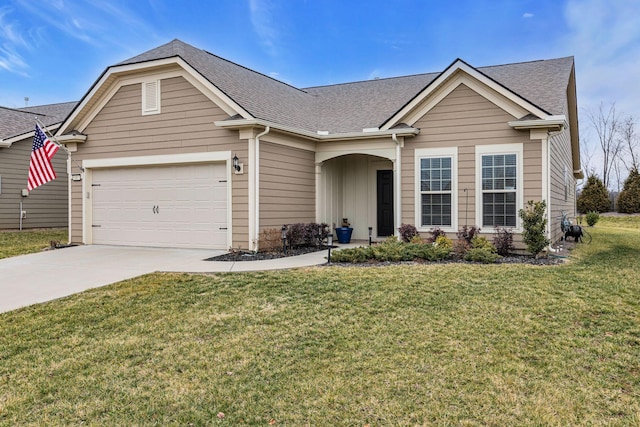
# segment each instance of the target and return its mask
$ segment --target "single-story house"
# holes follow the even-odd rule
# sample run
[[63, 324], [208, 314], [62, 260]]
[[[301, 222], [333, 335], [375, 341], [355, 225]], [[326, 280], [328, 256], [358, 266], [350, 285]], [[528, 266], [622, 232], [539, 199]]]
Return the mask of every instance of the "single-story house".
[[58, 151], [51, 161], [58, 178], [28, 192], [27, 181], [36, 121], [36, 117], [52, 132], [56, 131], [64, 119], [74, 108], [76, 102], [63, 103], [28, 107], [18, 109], [12, 108], [0, 107], [0, 229], [18, 229], [20, 225], [24, 228], [68, 227], [68, 203], [69, 187], [67, 173], [67, 156], [62, 149]]
[[84, 169], [71, 171], [70, 240], [78, 243], [207, 248], [258, 248], [261, 230], [299, 222], [339, 224], [348, 217], [355, 239], [367, 239], [370, 226], [374, 239], [395, 234], [402, 223], [413, 224], [425, 235], [436, 226], [453, 235], [464, 225], [479, 225], [484, 233], [493, 233], [496, 225], [522, 232], [518, 211], [530, 200], [547, 200], [550, 239], [560, 238], [559, 212], [575, 213], [575, 179], [581, 176], [574, 60], [570, 57], [477, 68], [459, 59], [440, 72], [300, 89], [177, 40], [173, 41], [107, 68], [57, 130]]

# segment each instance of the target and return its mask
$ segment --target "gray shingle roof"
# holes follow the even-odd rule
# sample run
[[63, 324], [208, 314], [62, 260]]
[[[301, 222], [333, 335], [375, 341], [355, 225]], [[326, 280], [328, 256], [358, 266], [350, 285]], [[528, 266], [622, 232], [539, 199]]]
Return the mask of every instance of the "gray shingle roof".
[[26, 107], [18, 109], [4, 107], [0, 107], [0, 140], [27, 133], [34, 130], [35, 126], [35, 117], [38, 117], [41, 122], [47, 126], [62, 122], [73, 109], [78, 102], [68, 102], [38, 106]]
[[[185, 43], [179, 40], [175, 40], [115, 65], [125, 65], [179, 56], [210, 82], [232, 99], [255, 118], [314, 132], [319, 130], [332, 132], [358, 132], [365, 128], [379, 127], [439, 76], [441, 72], [299, 89]], [[526, 100], [551, 114], [562, 114], [566, 96], [566, 91], [573, 64], [573, 57], [475, 68], [480, 72]]]

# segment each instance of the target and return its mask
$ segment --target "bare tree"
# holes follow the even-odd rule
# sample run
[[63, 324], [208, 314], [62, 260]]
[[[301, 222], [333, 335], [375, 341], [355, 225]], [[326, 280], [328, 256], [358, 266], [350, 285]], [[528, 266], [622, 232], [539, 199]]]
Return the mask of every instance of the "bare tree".
[[626, 155], [620, 157], [628, 172], [633, 169], [638, 170], [638, 162], [640, 159], [638, 136], [635, 131], [635, 119], [631, 116], [629, 116], [620, 123], [619, 131], [618, 132], [621, 145]]
[[602, 151], [602, 159], [603, 163], [602, 172], [603, 183], [605, 188], [609, 188], [610, 182], [610, 177], [620, 154], [623, 145], [617, 137], [619, 125], [619, 119], [616, 114], [615, 103], [609, 104], [608, 110], [602, 102], [597, 111], [587, 111], [587, 117], [596, 133], [600, 147]]
[[582, 167], [584, 171], [586, 176], [596, 175], [596, 168], [594, 165], [595, 149], [591, 146], [591, 141], [583, 137], [580, 145], [581, 149], [581, 159]]

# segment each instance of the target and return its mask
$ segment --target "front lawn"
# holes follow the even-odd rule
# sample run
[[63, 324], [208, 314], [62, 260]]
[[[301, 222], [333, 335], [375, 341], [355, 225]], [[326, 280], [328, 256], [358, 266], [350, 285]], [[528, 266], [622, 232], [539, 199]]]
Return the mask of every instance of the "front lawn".
[[50, 246], [52, 241], [64, 243], [68, 242], [68, 233], [66, 229], [39, 229], [37, 230], [24, 230], [20, 231], [10, 230], [4, 231], [0, 230], [0, 259], [30, 253], [38, 252]]
[[350, 425], [497, 425], [640, 425], [640, 276], [636, 268], [640, 244], [640, 228], [602, 222], [588, 231], [594, 236], [592, 245], [579, 245], [570, 264], [559, 266], [449, 264], [383, 267], [323, 267], [289, 271], [220, 275], [152, 274], [56, 301], [0, 315], [0, 425], [284, 425], [301, 426]]

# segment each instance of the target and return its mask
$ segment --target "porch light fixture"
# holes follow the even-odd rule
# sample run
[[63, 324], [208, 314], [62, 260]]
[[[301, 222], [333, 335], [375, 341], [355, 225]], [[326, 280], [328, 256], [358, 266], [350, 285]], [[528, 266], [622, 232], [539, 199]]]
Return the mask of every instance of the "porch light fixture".
[[233, 166], [236, 172], [240, 172], [241, 168], [238, 157], [234, 153], [234, 156], [232, 160], [233, 162]]

